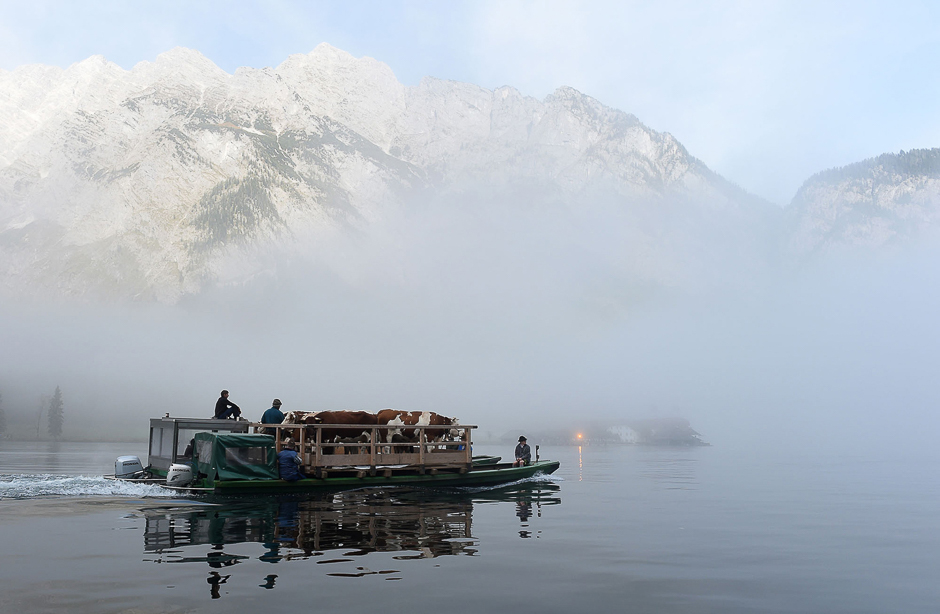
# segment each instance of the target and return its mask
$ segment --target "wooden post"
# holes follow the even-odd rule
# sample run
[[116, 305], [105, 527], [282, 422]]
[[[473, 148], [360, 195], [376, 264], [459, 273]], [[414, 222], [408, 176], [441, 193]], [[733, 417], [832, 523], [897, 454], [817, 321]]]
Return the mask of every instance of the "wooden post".
[[376, 426], [371, 429], [371, 436], [370, 459], [371, 475], [375, 475], [376, 459], [376, 441], [378, 434], [378, 430]]
[[322, 429], [318, 424], [316, 427], [315, 425], [316, 433], [316, 464], [317, 468], [322, 467]]
[[419, 429], [419, 456], [420, 474], [424, 476], [425, 470], [425, 466], [426, 462], [425, 455], [425, 444], [426, 440], [425, 431], [423, 427]]

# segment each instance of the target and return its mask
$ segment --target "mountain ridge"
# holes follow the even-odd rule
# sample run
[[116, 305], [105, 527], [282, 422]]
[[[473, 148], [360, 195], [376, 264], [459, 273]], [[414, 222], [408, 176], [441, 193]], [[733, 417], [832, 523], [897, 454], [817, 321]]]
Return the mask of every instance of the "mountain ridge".
[[[563, 85], [540, 101], [506, 85], [492, 90], [471, 84], [425, 77], [416, 87], [400, 84], [389, 66], [372, 58], [357, 58], [324, 42], [307, 54], [293, 54], [273, 69], [240, 67], [230, 75], [196, 50], [175, 48], [126, 70], [97, 55], [64, 69], [31, 64], [0, 75], [0, 286], [15, 294], [40, 289], [66, 295], [103, 294], [173, 302], [210, 284], [252, 277], [265, 270], [264, 253], [305, 249], [334, 237], [379, 233], [400, 247], [402, 230], [387, 225], [430, 202], [438, 213], [458, 206], [487, 211], [486, 200], [502, 203], [499, 209], [519, 209], [518, 202], [559, 203], [584, 231], [569, 243], [591, 245], [589, 224], [614, 227], [601, 267], [613, 266], [616, 278], [670, 286], [703, 283], [724, 267], [732, 271], [753, 270], [770, 260], [781, 211], [712, 171], [669, 133], [651, 130], [636, 117]], [[789, 215], [796, 252], [813, 242], [813, 225]], [[806, 204], [795, 206], [811, 218], [818, 213]], [[522, 229], [534, 220], [519, 218]]]

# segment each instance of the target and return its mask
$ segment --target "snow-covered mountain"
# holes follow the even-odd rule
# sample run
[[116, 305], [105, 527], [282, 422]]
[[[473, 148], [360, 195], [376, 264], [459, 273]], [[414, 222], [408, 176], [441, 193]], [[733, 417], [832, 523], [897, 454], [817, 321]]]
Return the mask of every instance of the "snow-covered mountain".
[[196, 52], [177, 49], [127, 72], [97, 56], [63, 70], [31, 66], [1, 75], [0, 126], [0, 234], [5, 255], [2, 275], [7, 283], [49, 284], [71, 294], [94, 288], [173, 299], [210, 278], [226, 247], [357, 218], [368, 219], [390, 189], [422, 182], [424, 171], [392, 156], [314, 106], [275, 71], [243, 70], [231, 77]]
[[[172, 302], [219, 279], [248, 279], [265, 269], [264, 253], [318, 244], [329, 237], [367, 233], [421, 203], [474, 208], [481, 199], [508, 209], [518, 204], [564, 213], [558, 219], [600, 226], [608, 244], [602, 256], [618, 273], [649, 284], [674, 285], [693, 282], [720, 268], [760, 269], [776, 241], [779, 211], [724, 180], [690, 155], [673, 136], [649, 129], [636, 118], [564, 86], [540, 102], [506, 86], [491, 91], [474, 85], [427, 78], [414, 88], [400, 84], [388, 66], [370, 58], [357, 58], [323, 43], [309, 54], [292, 56], [276, 68], [240, 68], [231, 76], [196, 51], [177, 48], [127, 71], [97, 56], [68, 67], [26, 66], [0, 74], [0, 286], [15, 293], [42, 290], [65, 294], [101, 293]], [[595, 250], [593, 231], [583, 231], [582, 250]], [[817, 211], [809, 204], [802, 207], [813, 220]], [[804, 187], [807, 203], [816, 198]]]
[[790, 249], [801, 254], [822, 251], [835, 246], [877, 247], [910, 239], [940, 224], [940, 148], [886, 154], [847, 166], [818, 173], [806, 181], [793, 200], [787, 212], [790, 224], [788, 240]]

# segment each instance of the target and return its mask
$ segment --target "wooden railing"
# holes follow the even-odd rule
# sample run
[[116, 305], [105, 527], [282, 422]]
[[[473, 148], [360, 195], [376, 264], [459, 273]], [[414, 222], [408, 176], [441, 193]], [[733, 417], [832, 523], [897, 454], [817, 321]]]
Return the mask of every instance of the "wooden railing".
[[[478, 427], [471, 425], [394, 425], [272, 424], [250, 423], [253, 430], [259, 433], [274, 432], [278, 453], [282, 449], [284, 440], [289, 437], [295, 442], [296, 449], [303, 461], [303, 471], [317, 473], [321, 470], [341, 467], [348, 468], [356, 467], [369, 469], [374, 473], [378, 468], [409, 466], [416, 468], [422, 473], [444, 467], [470, 468], [472, 462], [471, 431]], [[417, 441], [387, 441], [390, 431], [413, 431], [417, 433]], [[323, 430], [332, 431], [348, 431], [349, 435], [339, 442], [323, 440]], [[444, 431], [444, 436], [430, 439], [426, 435], [428, 430], [436, 432]], [[348, 440], [362, 435], [365, 441], [353, 442]]]

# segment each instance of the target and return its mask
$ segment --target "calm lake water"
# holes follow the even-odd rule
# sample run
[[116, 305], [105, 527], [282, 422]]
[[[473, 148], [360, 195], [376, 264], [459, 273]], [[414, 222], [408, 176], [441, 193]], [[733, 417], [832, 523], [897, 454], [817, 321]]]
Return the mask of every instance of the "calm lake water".
[[[261, 612], [270, 611], [421, 612], [846, 612], [938, 612], [940, 605], [940, 455], [899, 457], [865, 450], [851, 455], [728, 451], [720, 448], [568, 447], [542, 448], [542, 456], [563, 462], [556, 475], [494, 490], [367, 489], [307, 497], [232, 499], [180, 497], [161, 488], [112, 483], [95, 476], [113, 471], [114, 458], [125, 453], [146, 457], [146, 444], [30, 444], [1, 441], [0, 446], [0, 612]], [[511, 455], [511, 449], [475, 446], [475, 452]]]

